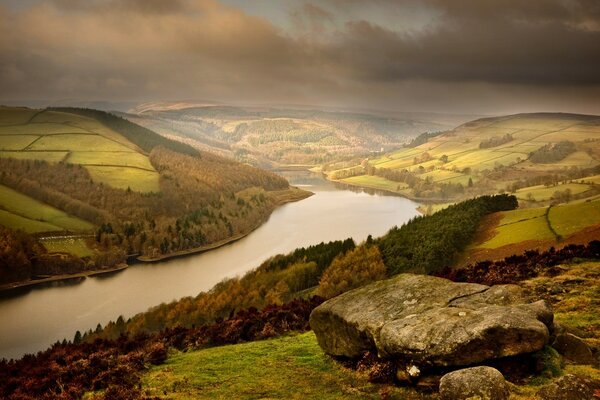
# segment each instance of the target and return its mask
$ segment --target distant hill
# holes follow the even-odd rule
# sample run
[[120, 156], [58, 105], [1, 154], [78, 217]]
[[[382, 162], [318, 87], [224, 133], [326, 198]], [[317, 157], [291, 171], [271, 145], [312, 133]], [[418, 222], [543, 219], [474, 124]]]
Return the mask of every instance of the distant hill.
[[347, 112], [296, 107], [241, 107], [215, 104], [208, 102], [159, 102], [141, 104], [122, 116], [168, 137], [200, 148], [256, 165], [272, 166], [289, 165], [316, 165], [346, 157], [362, 156], [398, 148], [422, 132], [445, 130], [460, 122], [468, 121], [468, 117], [437, 114], [411, 113], [380, 114], [365, 112]]
[[[10, 265], [0, 265], [0, 283], [17, 280], [26, 280], [28, 276], [46, 276], [112, 266], [125, 260], [126, 255], [140, 255], [144, 260], [158, 259], [199, 249], [213, 247], [246, 234], [263, 222], [278, 204], [306, 197], [309, 193], [290, 187], [287, 181], [278, 175], [192, 148], [185, 144], [170, 140], [152, 131], [109, 113], [88, 109], [55, 108], [42, 110], [23, 108], [0, 107], [0, 224], [9, 230], [1, 231], [6, 235], [4, 260], [14, 259]], [[42, 266], [34, 264], [45, 257], [49, 260]], [[61, 258], [51, 254], [64, 254]]]
[[476, 195], [507, 191], [516, 193], [523, 203], [538, 204], [597, 195], [600, 191], [595, 180], [571, 183], [571, 180], [594, 176], [600, 173], [600, 116], [551, 113], [537, 113], [478, 119], [437, 135], [421, 136], [414, 145], [385, 155], [366, 158], [358, 162], [348, 162], [324, 165], [323, 169], [330, 178], [349, 184], [391, 191], [414, 198], [439, 202], [451, 201]]

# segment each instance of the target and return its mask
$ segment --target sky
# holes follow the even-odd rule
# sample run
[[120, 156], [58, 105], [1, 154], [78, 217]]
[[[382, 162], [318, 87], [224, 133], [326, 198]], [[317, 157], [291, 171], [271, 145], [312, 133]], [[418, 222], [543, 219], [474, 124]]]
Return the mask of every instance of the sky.
[[149, 101], [202, 100], [244, 105], [282, 104], [381, 110], [484, 114], [542, 111], [574, 112], [600, 115], [600, 0], [232, 0], [0, 0], [0, 101], [69, 99], [142, 102]]

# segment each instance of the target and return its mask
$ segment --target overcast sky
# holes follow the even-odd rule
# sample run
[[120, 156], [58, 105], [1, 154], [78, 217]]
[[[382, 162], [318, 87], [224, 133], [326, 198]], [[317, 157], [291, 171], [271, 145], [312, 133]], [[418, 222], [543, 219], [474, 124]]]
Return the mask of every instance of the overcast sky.
[[297, 104], [396, 110], [499, 114], [508, 112], [559, 111], [600, 114], [600, 0], [321, 0], [317, 1], [283, 0], [0, 0], [0, 101], [74, 98], [84, 100], [137, 101], [199, 99], [241, 104]]

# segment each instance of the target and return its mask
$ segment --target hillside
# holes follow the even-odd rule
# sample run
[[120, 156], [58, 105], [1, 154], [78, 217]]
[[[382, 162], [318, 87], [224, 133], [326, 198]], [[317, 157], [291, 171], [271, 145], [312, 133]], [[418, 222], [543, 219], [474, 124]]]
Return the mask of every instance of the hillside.
[[[147, 129], [105, 112], [85, 109], [53, 109], [39, 110], [1, 107], [0, 116], [0, 225], [34, 235], [40, 246], [28, 241], [17, 247], [9, 246], [4, 253], [16, 252], [20, 261], [17, 265], [3, 266], [0, 283], [23, 280], [23, 274], [15, 272], [28, 270], [37, 278], [113, 266], [125, 260], [126, 255], [142, 256], [146, 261], [212, 247], [243, 236], [261, 224], [277, 205], [306, 197], [309, 193], [290, 187], [286, 180], [274, 174], [220, 157], [165, 138]], [[5, 242], [18, 241], [18, 234], [7, 231]], [[72, 267], [60, 269], [67, 261]]]
[[524, 208], [490, 214], [484, 218], [479, 228], [474, 241], [465, 251], [458, 264], [463, 265], [487, 259], [499, 259], [531, 249], [547, 250], [551, 247], [559, 248], [572, 243], [585, 244], [592, 240], [600, 238], [600, 199], [579, 200], [565, 204], [534, 208]]
[[479, 195], [506, 191], [516, 194], [522, 204], [532, 206], [558, 201], [591, 197], [600, 194], [600, 187], [596, 181], [600, 159], [600, 117], [569, 114], [551, 114], [537, 113], [478, 119], [437, 135], [423, 135], [404, 149], [378, 157], [369, 157], [359, 162], [344, 162], [323, 166], [323, 170], [330, 179], [353, 185], [385, 190], [413, 198], [441, 203]]
[[291, 165], [315, 165], [333, 161], [343, 157], [362, 156], [398, 148], [423, 131], [436, 131], [448, 129], [456, 121], [464, 121], [469, 117], [420, 114], [397, 114], [390, 116], [356, 112], [320, 111], [310, 109], [274, 107], [239, 107], [182, 102], [178, 103], [149, 103], [140, 105], [123, 116], [166, 136], [189, 144], [202, 149], [208, 149], [244, 162], [272, 167]]

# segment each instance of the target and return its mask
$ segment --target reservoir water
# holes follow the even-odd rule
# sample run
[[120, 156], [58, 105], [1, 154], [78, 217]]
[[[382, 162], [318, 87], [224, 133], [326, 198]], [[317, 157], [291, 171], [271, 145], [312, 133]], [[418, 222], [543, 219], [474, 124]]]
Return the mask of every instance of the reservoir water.
[[71, 280], [2, 294], [0, 298], [0, 358], [18, 358], [24, 354], [37, 352], [64, 338], [72, 339], [77, 330], [84, 331], [95, 328], [99, 322], [103, 325], [121, 315], [127, 318], [158, 304], [197, 294], [208, 289], [225, 278], [240, 275], [257, 266], [268, 257], [320, 242], [353, 237], [358, 244], [371, 234], [375, 237], [382, 235], [395, 225], [400, 225], [416, 215], [418, 204], [400, 197], [354, 191], [339, 187], [312, 173], [285, 174], [292, 184], [314, 192], [313, 196], [299, 202], [287, 204], [275, 210], [266, 223], [243, 239], [209, 252], [152, 264], [138, 264], [116, 273], [87, 278], [79, 281]]

